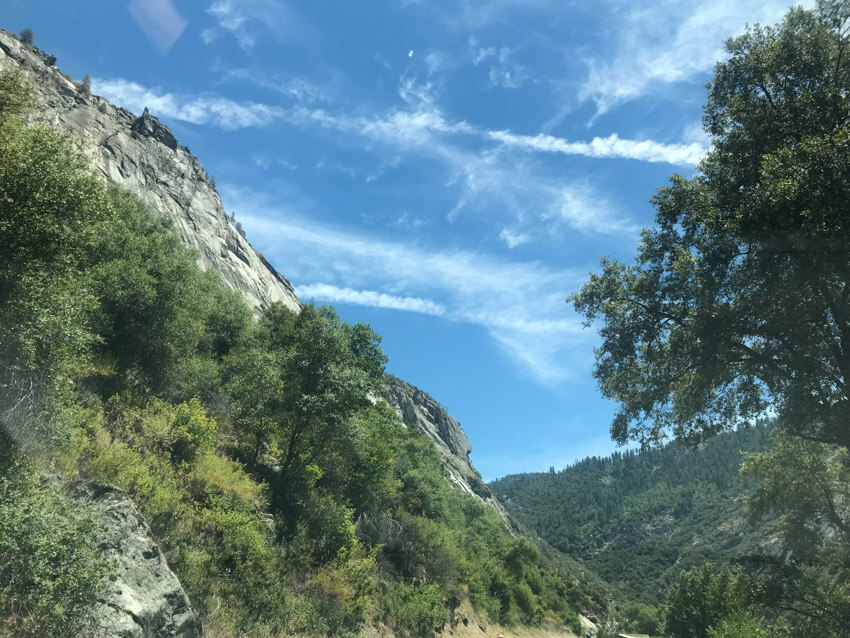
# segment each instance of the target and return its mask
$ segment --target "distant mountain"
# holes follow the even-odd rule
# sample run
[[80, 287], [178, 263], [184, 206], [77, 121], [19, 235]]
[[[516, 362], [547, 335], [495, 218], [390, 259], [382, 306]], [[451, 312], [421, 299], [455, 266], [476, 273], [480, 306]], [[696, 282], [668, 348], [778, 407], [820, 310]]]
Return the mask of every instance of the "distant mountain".
[[720, 435], [693, 449], [676, 442], [656, 450], [616, 452], [607, 458], [590, 457], [558, 472], [509, 475], [489, 485], [508, 511], [523, 527], [596, 573], [624, 597], [655, 605], [659, 602], [666, 587], [679, 572], [706, 561], [725, 562], [773, 542], [769, 530], [752, 531], [745, 518], [745, 495], [753, 482], [738, 473], [743, 452], [759, 452], [770, 448], [769, 426], [760, 426]]

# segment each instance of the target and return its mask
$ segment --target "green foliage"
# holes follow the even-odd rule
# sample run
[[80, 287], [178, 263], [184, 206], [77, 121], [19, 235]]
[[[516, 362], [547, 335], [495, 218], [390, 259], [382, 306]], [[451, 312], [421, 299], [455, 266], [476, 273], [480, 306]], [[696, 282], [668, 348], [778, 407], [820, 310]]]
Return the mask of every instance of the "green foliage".
[[171, 445], [172, 457], [179, 461], [189, 461], [194, 459], [200, 451], [211, 448], [215, 442], [216, 438], [217, 426], [215, 421], [207, 417], [205, 409], [198, 399], [194, 398], [188, 403], [183, 403], [177, 407], [172, 425], [172, 431], [173, 441]]
[[427, 636], [439, 629], [449, 620], [449, 614], [444, 604], [439, 586], [432, 584], [421, 585], [403, 582], [398, 585], [391, 594], [389, 605], [389, 610], [397, 631], [403, 636]]
[[[615, 440], [652, 444], [670, 435], [695, 442], [755, 418], [769, 407], [778, 414], [785, 433], [774, 451], [749, 457], [745, 471], [763, 482], [752, 501], [755, 513], [779, 515], [786, 561], [764, 556], [751, 560], [749, 574], [758, 588], [764, 613], [772, 612], [797, 635], [845, 636], [850, 622], [850, 574], [847, 561], [846, 493], [850, 403], [850, 306], [848, 302], [850, 235], [846, 221], [850, 167], [848, 112], [850, 108], [850, 29], [850, 4], [845, 0], [820, 0], [813, 11], [793, 7], [777, 27], [754, 26], [726, 43], [728, 58], [716, 66], [703, 121], [713, 146], [691, 179], [676, 175], [655, 195], [656, 227], [644, 231], [634, 265], [608, 260], [571, 301], [590, 323], [600, 319], [602, 339], [595, 372], [604, 395], [620, 403], [610, 431]], [[716, 629], [729, 633], [735, 622]]]
[[816, 630], [820, 636], [841, 636], [850, 624], [850, 516], [845, 505], [850, 499], [850, 460], [846, 449], [796, 438], [784, 431], [774, 433], [777, 445], [767, 453], [748, 455], [741, 472], [758, 479], [759, 485], [749, 500], [751, 517], [757, 522], [769, 516], [778, 516], [783, 549], [792, 559], [781, 562], [763, 555], [752, 569], [754, 578], [759, 584], [762, 604], [775, 611], [793, 610], [795, 615], [786, 620], [800, 632]]
[[97, 554], [97, 526], [93, 515], [78, 502], [64, 494], [58, 486], [41, 483], [30, 468], [24, 465], [16, 465], [4, 470], [0, 477], [0, 637], [76, 636], [80, 630], [108, 571], [108, 566]]
[[631, 631], [651, 635], [656, 635], [660, 632], [661, 622], [658, 611], [655, 607], [639, 602], [633, 601], [624, 605], [621, 612], [622, 623]]
[[28, 112], [31, 108], [31, 98], [32, 90], [26, 77], [21, 72], [10, 69], [0, 70], [0, 124], [6, 124], [12, 118], [17, 118]]
[[19, 40], [24, 44], [32, 46], [34, 42], [34, 31], [30, 28], [25, 28], [20, 31], [19, 36]]
[[0, 377], [0, 437], [8, 443], [32, 450], [58, 444], [61, 434], [53, 429], [48, 413], [52, 397], [67, 387], [70, 366], [83, 360], [95, 338], [85, 320], [97, 302], [89, 288], [84, 270], [90, 263], [96, 238], [112, 215], [103, 185], [89, 170], [84, 158], [75, 151], [65, 137], [46, 127], [25, 127], [18, 119], [29, 107], [29, 84], [18, 72], [0, 72], [0, 251], [4, 256], [0, 277]]
[[666, 635], [676, 638], [709, 638], [710, 628], [735, 615], [744, 612], [751, 601], [740, 574], [727, 567], [719, 567], [707, 562], [702, 566], [682, 573], [667, 591], [664, 613], [664, 624]]
[[[66, 138], [51, 129], [25, 126], [18, 119], [26, 110], [28, 88], [20, 75], [0, 73], [0, 248], [0, 268], [0, 404], [15, 407], [0, 413], [0, 466], [6, 467], [26, 441], [53, 442], [37, 469], [114, 485], [131, 493], [207, 628], [224, 635], [257, 636], [312, 634], [352, 635], [369, 622], [388, 621], [402, 633], [421, 635], [443, 625], [466, 596], [494, 621], [538, 624], [545, 615], [573, 626], [577, 619], [567, 600], [589, 601], [578, 579], [529, 541], [511, 537], [497, 514], [450, 485], [437, 449], [425, 436], [405, 428], [392, 408], [382, 401], [384, 357], [378, 335], [364, 324], [346, 325], [332, 309], [308, 305], [297, 313], [273, 304], [256, 323], [242, 298], [196, 265], [196, 255], [183, 247], [168, 223], [129, 194], [103, 185]], [[28, 484], [0, 480], [0, 630], [20, 635], [71, 632], [103, 573], [92, 544], [93, 522], [57, 489], [44, 487], [31, 477]], [[31, 551], [11, 552], [29, 542], [40, 543]]]
[[[99, 349], [101, 358], [112, 363], [121, 383], [132, 383], [161, 394], [178, 396], [187, 399], [186, 390], [209, 390], [208, 386], [218, 383], [214, 372], [205, 374], [204, 367], [198, 365], [198, 357], [220, 357], [239, 341], [250, 320], [250, 315], [244, 303], [224, 291], [214, 275], [201, 272], [195, 263], [194, 254], [183, 246], [166, 221], [150, 211], [136, 198], [112, 189], [109, 194], [118, 215], [107, 232], [102, 233], [97, 249], [101, 261], [94, 269], [93, 285], [99, 300], [99, 308], [94, 317], [94, 326], [103, 343]], [[177, 379], [177, 375], [192, 370], [206, 379]]]
[[762, 629], [757, 621], [752, 615], [745, 613], [739, 613], [730, 618], [724, 619], [715, 626], [711, 627], [708, 632], [708, 638], [768, 638], [767, 632]]
[[[744, 495], [756, 485], [753, 480], [740, 475], [741, 451], [758, 452], [769, 449], [772, 443], [768, 427], [761, 425], [712, 438], [697, 449], [675, 442], [665, 447], [641, 452], [628, 450], [603, 458], [587, 458], [559, 472], [513, 475], [494, 482], [491, 487], [512, 515], [536, 535], [588, 567], [612, 585], [624, 597], [652, 605], [660, 604], [663, 592], [679, 571], [698, 565], [705, 561], [727, 562], [758, 547], [763, 533], [748, 529]], [[775, 516], [766, 516], [766, 525], [772, 525]]]
[[698, 439], [760, 415], [770, 403], [791, 430], [850, 448], [847, 352], [850, 348], [850, 314], [845, 297], [850, 239], [846, 222], [850, 163], [850, 132], [845, 115], [850, 107], [850, 62], [844, 53], [848, 45], [847, 2], [821, 2], [816, 12], [793, 8], [778, 28], [752, 26], [745, 34], [726, 42], [730, 58], [718, 65], [710, 89], [704, 122], [714, 144], [693, 179], [676, 176], [655, 196], [656, 228], [645, 230], [634, 266], [608, 260], [571, 301], [590, 321], [601, 320], [602, 345], [598, 352], [595, 374], [605, 395], [621, 405], [610, 430], [617, 441], [653, 442], [671, 431], [675, 436]]

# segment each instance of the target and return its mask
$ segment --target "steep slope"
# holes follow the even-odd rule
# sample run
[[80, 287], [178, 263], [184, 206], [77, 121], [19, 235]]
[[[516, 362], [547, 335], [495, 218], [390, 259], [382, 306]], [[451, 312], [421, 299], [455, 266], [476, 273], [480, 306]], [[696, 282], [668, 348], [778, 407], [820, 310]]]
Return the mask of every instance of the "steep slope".
[[[217, 271], [228, 286], [240, 292], [256, 313], [277, 301], [296, 311], [302, 306], [291, 285], [232, 225], [219, 196], [200, 162], [186, 147], [180, 145], [170, 130], [146, 110], [141, 116], [112, 105], [105, 98], [89, 94], [55, 67], [56, 58], [30, 46], [23, 45], [14, 34], [0, 29], [0, 65], [12, 65], [28, 74], [42, 103], [36, 114], [38, 121], [54, 124], [75, 134], [98, 170], [111, 181], [133, 192], [154, 208], [167, 216], [186, 245], [198, 251], [200, 267]], [[493, 496], [468, 457], [471, 446], [458, 422], [426, 393], [400, 380], [387, 376], [390, 403], [399, 410], [406, 424], [419, 429], [437, 445], [452, 483], [494, 509], [513, 528], [505, 511]]]
[[78, 136], [97, 169], [115, 183], [130, 190], [173, 221], [175, 229], [187, 245], [198, 250], [200, 267], [217, 271], [227, 285], [239, 291], [256, 311], [279, 301], [293, 310], [301, 307], [291, 285], [247, 242], [230, 222], [219, 197], [198, 159], [185, 147], [179, 145], [170, 130], [147, 112], [138, 117], [124, 109], [115, 107], [103, 98], [88, 94], [58, 70], [55, 57], [23, 44], [10, 32], [0, 30], [0, 64], [12, 65], [29, 74], [42, 104], [36, 113], [38, 119], [64, 128]]
[[639, 454], [629, 451], [604, 458], [587, 458], [559, 472], [511, 475], [492, 482], [490, 486], [513, 517], [556, 548], [591, 569], [625, 597], [657, 604], [670, 581], [682, 570], [709, 561], [723, 563], [769, 544], [772, 536], [769, 524], [754, 531], [747, 523], [744, 498], [752, 482], [738, 473], [743, 452], [762, 452], [771, 446], [768, 427], [761, 426], [717, 436], [694, 450], [678, 443]]
[[472, 448], [466, 435], [457, 420], [446, 411], [444, 407], [423, 391], [387, 373], [385, 380], [388, 391], [388, 401], [400, 414], [405, 426], [417, 428], [433, 441], [441, 456], [451, 482], [463, 491], [475, 497], [496, 511], [502, 518], [510, 529], [514, 530], [515, 526], [505, 510], [495, 497], [474, 466], [468, 456]]

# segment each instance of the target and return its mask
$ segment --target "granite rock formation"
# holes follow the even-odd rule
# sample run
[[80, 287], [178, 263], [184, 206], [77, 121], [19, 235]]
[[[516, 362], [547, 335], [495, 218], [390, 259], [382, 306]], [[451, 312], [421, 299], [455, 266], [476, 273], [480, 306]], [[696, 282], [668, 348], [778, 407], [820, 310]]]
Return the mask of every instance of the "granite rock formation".
[[200, 638], [202, 631], [186, 594], [177, 578], [170, 569], [152, 536], [146, 522], [128, 494], [115, 488], [101, 486], [88, 482], [72, 485], [72, 490], [76, 497], [91, 506], [97, 514], [102, 526], [100, 549], [101, 555], [112, 564], [114, 571], [101, 597], [96, 601], [85, 635], [91, 638]]
[[54, 124], [75, 134], [99, 171], [114, 183], [126, 188], [173, 221], [175, 228], [185, 243], [198, 251], [200, 267], [217, 271], [227, 285], [239, 291], [257, 313], [277, 300], [295, 311], [302, 307], [292, 287], [246, 240], [231, 222], [209, 177], [196, 157], [184, 146], [180, 146], [171, 131], [146, 110], [140, 117], [112, 105], [106, 99], [93, 95], [64, 75], [55, 66], [56, 59], [31, 46], [24, 45], [11, 33], [0, 30], [0, 66], [13, 66], [27, 73], [33, 81], [40, 104], [33, 114], [33, 120]]
[[509, 529], [515, 531], [514, 523], [483, 480], [469, 458], [472, 447], [465, 433], [456, 419], [447, 412], [445, 408], [425, 392], [387, 373], [385, 377], [385, 384], [388, 390], [387, 402], [397, 410], [406, 426], [416, 428], [433, 441], [442, 458], [450, 481], [461, 490], [475, 497], [488, 506], [492, 508], [502, 517]]

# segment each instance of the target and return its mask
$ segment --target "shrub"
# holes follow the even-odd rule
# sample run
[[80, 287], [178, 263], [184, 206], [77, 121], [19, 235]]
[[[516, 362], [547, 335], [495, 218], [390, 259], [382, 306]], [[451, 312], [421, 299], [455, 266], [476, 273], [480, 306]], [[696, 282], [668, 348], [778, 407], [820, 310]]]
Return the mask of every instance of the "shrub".
[[197, 398], [194, 398], [188, 402], [177, 406], [172, 424], [172, 437], [171, 450], [172, 458], [177, 461], [192, 461], [200, 451], [212, 448], [215, 442], [217, 430], [216, 421], [206, 416], [206, 411]]
[[96, 552], [97, 529], [96, 519], [83, 505], [64, 494], [58, 486], [40, 483], [32, 471], [24, 466], [14, 466], [0, 478], [0, 637], [75, 636], [81, 627], [108, 570], [108, 566]]
[[398, 584], [390, 596], [389, 605], [390, 617], [394, 619], [397, 631], [403, 635], [410, 636], [428, 636], [441, 627], [449, 620], [449, 612], [445, 606], [439, 586], [432, 584], [418, 584], [402, 582]]
[[709, 638], [767, 638], [767, 633], [760, 627], [758, 622], [752, 615], [745, 613], [737, 614], [730, 618], [725, 619], [709, 629], [708, 634]]

